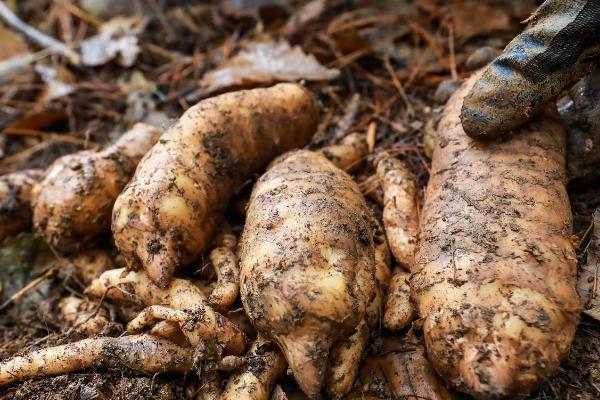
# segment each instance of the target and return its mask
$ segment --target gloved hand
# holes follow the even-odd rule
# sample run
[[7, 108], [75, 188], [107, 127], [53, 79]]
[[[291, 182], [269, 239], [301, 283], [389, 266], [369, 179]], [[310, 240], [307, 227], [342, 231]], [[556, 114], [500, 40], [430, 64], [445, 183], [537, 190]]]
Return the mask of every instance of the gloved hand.
[[527, 28], [510, 42], [502, 54], [486, 67], [484, 72], [464, 101], [461, 114], [461, 118], [464, 130], [471, 137], [480, 139], [495, 138], [521, 125], [570, 85], [591, 70], [594, 65], [600, 61], [600, 0], [546, 0], [529, 20]]

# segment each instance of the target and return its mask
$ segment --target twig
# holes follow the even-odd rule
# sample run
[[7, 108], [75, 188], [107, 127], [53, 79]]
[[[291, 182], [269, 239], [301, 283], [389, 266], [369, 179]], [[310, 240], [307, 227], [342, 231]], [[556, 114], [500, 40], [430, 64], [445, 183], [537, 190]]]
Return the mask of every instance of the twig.
[[48, 48], [53, 52], [61, 55], [67, 58], [73, 65], [80, 65], [80, 55], [63, 43], [47, 35], [28, 25], [17, 16], [12, 11], [3, 1], [0, 1], [0, 18], [9, 26], [21, 33], [28, 39], [42, 47]]
[[36, 137], [75, 144], [84, 146], [86, 144], [94, 146], [97, 145], [94, 143], [86, 142], [85, 140], [71, 136], [66, 135], [53, 132], [49, 132], [41, 131], [33, 129], [19, 128], [7, 128], [2, 131], [2, 133], [9, 135]]
[[448, 24], [448, 37], [449, 59], [450, 69], [452, 80], [456, 81], [458, 78], [455, 49], [454, 32], [454, 24], [453, 9], [451, 4], [450, 6], [450, 10]]
[[31, 155], [37, 152], [50, 146], [55, 142], [51, 140], [47, 140], [38, 143], [19, 152], [7, 157], [3, 158], [0, 162], [0, 166], [6, 166], [11, 164], [17, 162], [28, 159]]
[[6, 301], [0, 306], [0, 310], [4, 309], [10, 304], [14, 301], [19, 299], [30, 290], [38, 285], [44, 281], [52, 277], [58, 273], [60, 269], [61, 264], [58, 262], [43, 274], [26, 285], [21, 289], [14, 294]]
[[7, 59], [0, 62], [0, 77], [10, 74], [46, 57], [51, 53], [50, 49], [46, 48], [38, 52], [30, 54], [24, 54], [15, 56]]
[[384, 63], [386, 68], [392, 79], [394, 85], [399, 93], [405, 104], [408, 112], [410, 116], [414, 116], [414, 110], [411, 105], [406, 94], [405, 90], [400, 81], [391, 63], [389, 55], [384, 56]]

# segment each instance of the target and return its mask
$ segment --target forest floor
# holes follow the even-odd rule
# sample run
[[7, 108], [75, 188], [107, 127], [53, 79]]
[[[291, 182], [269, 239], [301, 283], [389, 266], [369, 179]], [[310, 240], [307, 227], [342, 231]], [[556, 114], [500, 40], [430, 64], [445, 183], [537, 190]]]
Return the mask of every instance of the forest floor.
[[[303, 81], [318, 98], [323, 113], [311, 149], [335, 142], [351, 132], [369, 132], [376, 137], [375, 149], [401, 155], [420, 182], [421, 194], [428, 180], [430, 161], [424, 146], [424, 135], [432, 129], [451, 88], [478, 66], [475, 59], [466, 62], [475, 50], [488, 46], [489, 55], [501, 50], [523, 27], [522, 23], [536, 7], [537, 1], [349, 0], [233, 0], [205, 2], [165, 0], [129, 1], [24, 0], [7, 2], [28, 25], [81, 51], [79, 63], [20, 36], [15, 29], [0, 25], [0, 173], [47, 165], [60, 156], [77, 150], [98, 148], [114, 140], [134, 122], [143, 121], [165, 126], [200, 99], [234, 89], [261, 86], [284, 80]], [[21, 382], [0, 389], [0, 399], [167, 399], [194, 398], [196, 380], [192, 377], [158, 376], [150, 377], [122, 370], [95, 370]], [[82, 287], [69, 274], [60, 272], [0, 310], [0, 360], [20, 352], [78, 339], [56, 317], [56, 301], [68, 292], [82, 294]], [[600, 323], [584, 315], [571, 350], [557, 374], [526, 399], [600, 399]], [[31, 280], [43, 274], [53, 264], [53, 255], [27, 233], [0, 246], [0, 279], [2, 303]], [[587, 182], [569, 186], [575, 220], [575, 232], [582, 241], [580, 261], [584, 262], [592, 212], [600, 205], [600, 184]], [[285, 378], [293, 393], [293, 379]], [[123, 328], [115, 325], [115, 335]]]

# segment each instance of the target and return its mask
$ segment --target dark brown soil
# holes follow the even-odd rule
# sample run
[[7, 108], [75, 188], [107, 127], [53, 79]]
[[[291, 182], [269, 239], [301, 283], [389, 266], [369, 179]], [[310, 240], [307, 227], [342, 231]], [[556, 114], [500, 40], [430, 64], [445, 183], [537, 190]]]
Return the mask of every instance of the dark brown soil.
[[[539, 2], [535, 0], [413, 0], [328, 0], [324, 10], [297, 29], [283, 28], [289, 17], [297, 14], [302, 0], [213, 1], [203, 2], [153, 0], [120, 2], [112, 10], [128, 9], [130, 4], [150, 5], [148, 28], [139, 36], [143, 49], [134, 66], [127, 69], [112, 62], [96, 67], [72, 67], [58, 56], [47, 60], [50, 66], [66, 69], [79, 86], [74, 93], [46, 102], [39, 100], [45, 86], [31, 68], [8, 80], [0, 80], [0, 129], [13, 128], [11, 135], [0, 135], [0, 174], [31, 167], [44, 167], [62, 154], [107, 143], [132, 123], [132, 114], [148, 101], [167, 118], [175, 118], [199, 98], [198, 83], [203, 74], [235, 55], [242, 46], [263, 36], [282, 37], [317, 58], [324, 66], [340, 69], [340, 77], [331, 82], [307, 82], [307, 86], [317, 95], [322, 111], [320, 127], [310, 148], [320, 147], [352, 132], [376, 131], [377, 147], [402, 156], [418, 178], [422, 190], [427, 183], [430, 163], [423, 147], [424, 135], [431, 127], [448, 90], [457, 85], [448, 82], [436, 93], [439, 83], [463, 78], [471, 74], [465, 62], [470, 54], [484, 46], [501, 50], [522, 27], [521, 23]], [[194, 399], [199, 386], [196, 376], [143, 376], [127, 370], [97, 370], [23, 381], [0, 389], [0, 400], [16, 399], [73, 400]], [[56, 300], [70, 292], [81, 293], [83, 288], [65, 270], [14, 304], [0, 311], [0, 361], [14, 354], [78, 339], [75, 335], [65, 336], [67, 330], [56, 316]], [[570, 353], [555, 376], [525, 399], [600, 399], [600, 323], [584, 315]], [[27, 23], [69, 44], [98, 33], [97, 28], [85, 14], [59, 5], [64, 2], [45, 0], [5, 1], [18, 6], [18, 13]], [[575, 233], [581, 238], [589, 227], [592, 212], [600, 206], [600, 182], [577, 182], [569, 188], [575, 219]], [[29, 257], [27, 270], [22, 273], [0, 264], [0, 279], [9, 279], [17, 289], [44, 271], [43, 257]], [[142, 74], [148, 85], [130, 86], [134, 72]], [[295, 387], [292, 378], [283, 379], [287, 393]], [[109, 333], [116, 336], [122, 332], [118, 322]], [[237, 3], [247, 5], [241, 10], [226, 6]], [[33, 44], [26, 45], [30, 52], [41, 50]], [[59, 141], [48, 133], [63, 135]], [[0, 60], [6, 58], [0, 47]], [[585, 261], [583, 242], [581, 261]]]

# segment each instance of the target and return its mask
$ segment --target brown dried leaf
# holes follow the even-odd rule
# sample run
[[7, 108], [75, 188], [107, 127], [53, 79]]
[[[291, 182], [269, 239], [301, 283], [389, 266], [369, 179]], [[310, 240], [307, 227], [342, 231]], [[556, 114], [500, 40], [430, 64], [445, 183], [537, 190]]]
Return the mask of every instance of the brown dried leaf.
[[455, 35], [461, 41], [466, 41], [474, 37], [487, 35], [500, 32], [510, 31], [511, 27], [511, 20], [508, 11], [504, 8], [477, 1], [468, 1], [455, 5], [452, 10], [454, 23]]
[[136, 17], [116, 17], [103, 24], [100, 28], [99, 34], [82, 41], [80, 47], [82, 64], [89, 66], [97, 66], [102, 65], [114, 59], [121, 65], [127, 67], [132, 66], [141, 50], [139, 46], [137, 37], [144, 29], [148, 21], [145, 17], [134, 16]]
[[220, 67], [205, 74], [201, 81], [202, 91], [205, 95], [223, 91], [228, 88], [253, 86], [258, 84], [273, 83], [281, 81], [291, 81], [308, 80], [315, 81], [336, 79], [339, 75], [339, 69], [329, 69], [320, 64], [313, 55], [308, 55], [298, 46], [293, 47], [285, 40], [274, 41], [270, 39], [248, 44], [234, 57], [223, 63]]

